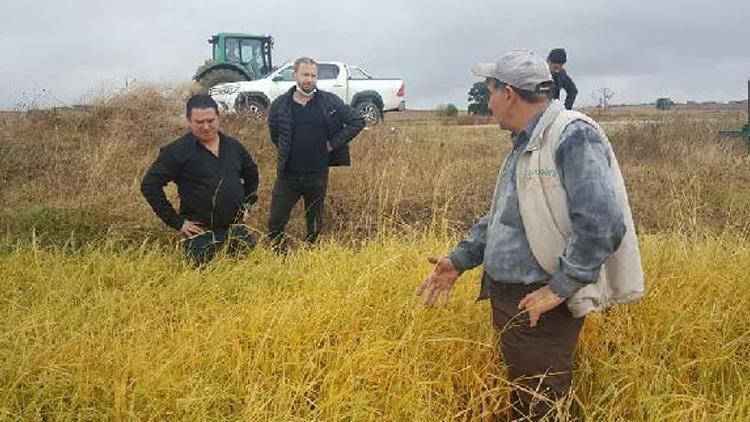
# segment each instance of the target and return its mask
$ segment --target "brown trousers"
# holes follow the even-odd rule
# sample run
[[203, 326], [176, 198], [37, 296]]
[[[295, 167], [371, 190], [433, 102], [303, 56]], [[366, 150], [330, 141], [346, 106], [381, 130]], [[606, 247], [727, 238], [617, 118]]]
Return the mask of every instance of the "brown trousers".
[[573, 355], [584, 319], [573, 317], [564, 303], [542, 315], [536, 327], [530, 327], [527, 313], [518, 311], [518, 305], [525, 295], [545, 286], [542, 284], [507, 284], [493, 282], [491, 289], [491, 300], [494, 325], [500, 336], [500, 346], [508, 372], [509, 380], [514, 383], [514, 389], [511, 394], [512, 420], [555, 420], [555, 404], [566, 397], [571, 387], [573, 364]]

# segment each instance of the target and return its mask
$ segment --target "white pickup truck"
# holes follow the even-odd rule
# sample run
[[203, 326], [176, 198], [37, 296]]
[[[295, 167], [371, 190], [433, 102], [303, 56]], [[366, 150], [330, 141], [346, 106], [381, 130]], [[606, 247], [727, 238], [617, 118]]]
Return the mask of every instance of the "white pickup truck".
[[[403, 111], [405, 107], [405, 83], [399, 79], [381, 79], [373, 78], [361, 68], [338, 62], [318, 62], [318, 88], [335, 94], [359, 111], [365, 118], [368, 124], [374, 124], [381, 120], [385, 111]], [[231, 113], [238, 112], [248, 112], [257, 117], [262, 116], [273, 100], [283, 94], [295, 84], [293, 73], [293, 63], [287, 63], [264, 77], [256, 80], [226, 83], [216, 85], [210, 89], [209, 93], [223, 111]]]

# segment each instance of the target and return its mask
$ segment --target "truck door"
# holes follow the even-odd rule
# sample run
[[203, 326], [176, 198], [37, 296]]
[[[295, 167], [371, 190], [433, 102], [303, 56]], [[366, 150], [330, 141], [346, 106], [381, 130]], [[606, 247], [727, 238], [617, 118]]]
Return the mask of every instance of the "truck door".
[[318, 63], [318, 87], [323, 90], [333, 93], [340, 97], [344, 102], [348, 102], [347, 95], [347, 77], [346, 70], [344, 67], [337, 64], [327, 63]]

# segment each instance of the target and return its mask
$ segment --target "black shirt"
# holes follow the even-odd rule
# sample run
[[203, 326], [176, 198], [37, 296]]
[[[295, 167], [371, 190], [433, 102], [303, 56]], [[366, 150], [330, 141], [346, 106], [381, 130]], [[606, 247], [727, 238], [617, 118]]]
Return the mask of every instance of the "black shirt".
[[329, 157], [326, 143], [329, 137], [328, 130], [322, 108], [316, 100], [316, 95], [303, 106], [295, 101], [292, 101], [293, 130], [290, 156], [286, 170], [292, 172], [309, 172], [324, 173], [328, 171], [328, 165]]
[[[218, 157], [204, 147], [192, 133], [188, 134], [162, 148], [156, 160], [145, 175], [141, 185], [142, 193], [156, 214], [169, 226], [179, 230], [185, 219], [201, 223], [208, 229], [225, 228], [238, 221], [244, 203], [251, 203], [255, 201], [259, 179], [256, 165], [244, 147], [237, 140], [220, 133], [219, 153]], [[180, 202], [180, 210], [178, 215], [167, 198], [162, 188], [172, 180], [178, 187]]]

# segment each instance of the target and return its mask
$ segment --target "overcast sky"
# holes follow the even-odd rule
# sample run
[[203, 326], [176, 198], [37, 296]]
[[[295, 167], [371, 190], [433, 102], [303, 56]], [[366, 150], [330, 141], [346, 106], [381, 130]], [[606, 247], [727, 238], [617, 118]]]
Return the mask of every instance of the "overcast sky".
[[568, 52], [568, 70], [580, 89], [578, 106], [591, 103], [591, 92], [605, 85], [615, 91], [614, 103], [648, 102], [665, 95], [677, 100], [734, 100], [746, 97], [746, 81], [750, 76], [750, 0], [655, 0], [477, 1], [377, 0], [255, 1], [71, 0], [1, 0], [3, 20], [0, 29], [0, 108], [12, 108], [45, 92], [50, 94], [46, 102], [78, 103], [103, 87], [121, 87], [127, 79], [164, 84], [189, 81], [196, 67], [212, 54], [206, 38], [217, 32], [246, 32], [272, 34], [275, 38], [274, 58], [276, 65], [304, 54], [320, 60], [339, 60], [363, 67], [376, 76], [405, 78], [409, 108], [431, 108], [449, 101], [465, 109], [467, 91], [475, 80], [468, 69], [477, 61], [495, 61], [502, 53], [517, 47], [529, 48], [546, 57], [549, 48], [564, 47]]

